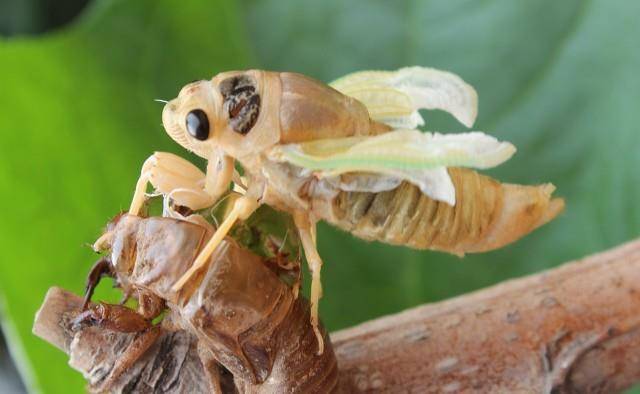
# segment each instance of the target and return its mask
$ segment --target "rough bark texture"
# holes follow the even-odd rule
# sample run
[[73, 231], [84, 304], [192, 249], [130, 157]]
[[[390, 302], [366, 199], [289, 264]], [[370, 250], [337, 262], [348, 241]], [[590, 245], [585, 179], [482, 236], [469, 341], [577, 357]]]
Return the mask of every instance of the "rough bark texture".
[[[540, 274], [503, 283], [487, 289], [439, 303], [423, 306], [334, 333], [332, 338], [340, 369], [340, 392], [370, 391], [381, 392], [587, 392], [610, 393], [622, 390], [640, 379], [640, 240]], [[80, 301], [76, 296], [55, 288], [49, 292], [35, 323], [33, 332], [67, 352], [94, 351], [96, 347], [115, 346], [114, 341], [73, 339], [62, 323], [75, 312]], [[206, 374], [193, 372], [183, 364], [170, 374], [180, 387], [206, 387]], [[187, 334], [182, 333], [181, 351], [167, 353], [170, 358], [179, 353], [189, 358], [197, 351], [188, 345]], [[85, 372], [95, 368], [95, 361], [73, 362], [80, 358], [72, 354], [72, 366]], [[147, 381], [151, 371], [136, 375]], [[150, 357], [168, 365], [153, 352]], [[164, 368], [159, 374], [168, 375]]]
[[581, 392], [611, 393], [622, 390], [640, 378], [640, 241], [636, 242], [536, 275], [506, 282], [490, 288], [443, 302], [420, 307], [382, 318], [336, 333], [332, 337], [339, 364], [342, 388], [348, 391], [396, 391], [400, 388], [417, 392]]
[[[69, 323], [81, 310], [82, 298], [59, 288], [54, 287], [49, 290], [44, 303], [36, 318], [34, 326], [34, 333], [70, 355], [69, 365], [81, 372], [91, 387], [98, 387], [104, 383], [114, 369], [123, 352], [128, 348], [138, 335], [131, 333], [121, 333], [96, 327], [88, 327], [74, 334], [69, 328]], [[163, 329], [155, 343], [134, 366], [127, 371], [109, 387], [113, 392], [174, 393], [188, 392], [199, 393], [210, 393], [210, 387], [197, 353], [195, 336], [183, 331], [174, 332]]]

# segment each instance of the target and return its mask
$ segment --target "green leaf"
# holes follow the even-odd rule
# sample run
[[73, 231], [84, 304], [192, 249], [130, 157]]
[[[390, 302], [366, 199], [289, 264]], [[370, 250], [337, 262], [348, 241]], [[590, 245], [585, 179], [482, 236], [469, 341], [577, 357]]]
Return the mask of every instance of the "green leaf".
[[[68, 365], [64, 354], [30, 334], [33, 316], [49, 285], [60, 285], [80, 293], [87, 270], [95, 258], [84, 245], [93, 241], [109, 218], [128, 205], [141, 162], [154, 150], [170, 150], [195, 160], [169, 140], [160, 127], [160, 105], [150, 100], [173, 98], [181, 86], [192, 79], [209, 77], [221, 70], [259, 66], [266, 69], [298, 71], [326, 81], [360, 69], [394, 69], [409, 65], [426, 65], [456, 72], [477, 88], [480, 96], [480, 117], [475, 127], [514, 143], [520, 149], [513, 159], [491, 173], [505, 181], [524, 183], [553, 181], [567, 201], [567, 213], [519, 242], [500, 251], [461, 259], [432, 252], [421, 252], [357, 240], [323, 224], [318, 236], [325, 263], [323, 271], [324, 297], [320, 306], [324, 322], [333, 330], [422, 303], [456, 295], [512, 277], [534, 272], [624, 242], [640, 234], [640, 175], [640, 134], [636, 127], [640, 97], [640, 52], [638, 48], [640, 3], [631, 1], [583, 0], [516, 2], [510, 0], [372, 1], [246, 0], [240, 10], [227, 2], [198, 0], [188, 2], [101, 0], [73, 28], [45, 37], [0, 42], [0, 189], [4, 209], [0, 217], [0, 291], [14, 355], [22, 348], [22, 371], [33, 378], [31, 386], [47, 392], [81, 392], [84, 382]], [[463, 131], [463, 127], [443, 113], [426, 112], [428, 130]], [[249, 57], [245, 41], [252, 46], [255, 57]]]
[[[618, 244], [640, 235], [640, 133], [638, 129], [640, 94], [640, 53], [636, 39], [640, 36], [640, 3], [631, 1], [554, 1], [516, 2], [508, 0], [400, 1], [299, 1], [266, 0], [244, 2], [251, 42], [264, 69], [299, 71], [327, 82], [358, 69], [392, 69], [414, 65], [432, 66], [457, 73], [479, 90], [480, 116], [474, 128], [514, 143], [519, 153], [491, 174], [505, 181], [520, 183], [553, 182], [558, 188], [556, 194], [567, 198], [566, 213], [514, 245], [495, 252], [461, 258], [430, 252], [422, 252], [360, 241], [324, 225], [319, 234], [320, 251], [325, 261], [323, 268], [324, 297], [320, 305], [321, 316], [330, 329], [336, 329], [412, 306], [457, 295], [512, 277], [532, 273]], [[464, 131], [464, 127], [442, 112], [425, 112], [426, 129], [438, 131]]]
[[3, 326], [10, 334], [8, 341], [31, 390], [60, 393], [83, 392], [84, 382], [80, 375], [67, 366], [67, 358], [63, 353], [30, 333], [34, 315], [49, 287], [56, 284], [80, 293], [89, 267], [96, 258], [87, 246], [95, 240], [110, 217], [127, 207], [142, 161], [155, 150], [169, 150], [194, 159], [174, 144], [163, 131], [160, 122], [161, 106], [152, 99], [174, 97], [183, 85], [194, 79], [209, 78], [217, 72], [247, 66], [247, 52], [234, 5], [223, 1], [191, 1], [178, 4], [168, 0], [123, 1], [98, 1], [74, 27], [49, 36], [0, 41], [0, 127], [2, 138], [0, 145], [0, 191], [3, 209], [0, 230], [0, 296], [3, 308]]

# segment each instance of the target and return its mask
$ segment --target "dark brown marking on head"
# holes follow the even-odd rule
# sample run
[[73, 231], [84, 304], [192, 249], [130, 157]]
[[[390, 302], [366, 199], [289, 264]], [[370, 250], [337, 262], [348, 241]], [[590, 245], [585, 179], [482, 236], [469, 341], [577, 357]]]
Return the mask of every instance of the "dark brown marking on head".
[[244, 75], [239, 75], [225, 80], [220, 83], [220, 91], [224, 99], [223, 106], [229, 117], [229, 124], [233, 130], [243, 135], [247, 134], [255, 124], [259, 115], [261, 100], [259, 95], [256, 90], [256, 83], [251, 77]]

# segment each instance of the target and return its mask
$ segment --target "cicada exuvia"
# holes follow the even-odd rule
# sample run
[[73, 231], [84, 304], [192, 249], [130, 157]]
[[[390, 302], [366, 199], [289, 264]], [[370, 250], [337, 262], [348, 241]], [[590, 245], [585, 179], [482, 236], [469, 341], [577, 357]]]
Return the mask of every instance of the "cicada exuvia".
[[[196, 337], [196, 348], [203, 368], [210, 379], [218, 376], [218, 363], [233, 374], [237, 392], [268, 393], [332, 392], [338, 379], [336, 358], [330, 346], [319, 356], [315, 350], [315, 328], [310, 323], [310, 308], [308, 302], [297, 294], [297, 283], [287, 284], [283, 277], [297, 270], [297, 256], [290, 255], [274, 261], [250, 250], [262, 242], [248, 239], [238, 240], [227, 237], [209, 258], [209, 264], [198, 271], [177, 292], [172, 289], [174, 282], [190, 269], [196, 257], [213, 234], [214, 228], [203, 215], [193, 214], [184, 220], [162, 217], [146, 217], [124, 214], [118, 216], [108, 224], [106, 231], [94, 247], [105, 254], [93, 267], [88, 277], [83, 310], [73, 321], [73, 328], [79, 330], [84, 327], [97, 326], [116, 332], [137, 333], [135, 339], [122, 353], [117, 365], [92, 388], [95, 392], [104, 392], [120, 382], [122, 375], [156, 343], [163, 330], [188, 333]], [[94, 290], [102, 276], [112, 277], [125, 296], [121, 304], [89, 304]], [[272, 216], [268, 209], [262, 209], [249, 223], [253, 233], [260, 234], [263, 220]], [[135, 299], [136, 310], [122, 304], [129, 298]], [[277, 221], [287, 227], [288, 221], [278, 216]], [[328, 341], [328, 334], [320, 327], [323, 336]], [[222, 392], [212, 387], [210, 392]], [[264, 236], [277, 235], [277, 231]], [[280, 247], [287, 243], [281, 239]], [[161, 318], [161, 323], [152, 323]]]
[[[253, 70], [220, 73], [212, 79], [189, 83], [163, 109], [163, 125], [170, 136], [185, 148], [208, 160], [206, 174], [185, 160], [167, 153], [156, 153], [145, 162], [129, 212], [136, 215], [143, 204], [148, 182], [177, 205], [198, 209], [214, 205], [234, 181], [245, 193], [234, 205], [191, 269], [173, 286], [177, 290], [205, 263], [235, 222], [247, 218], [260, 204], [268, 204], [293, 216], [312, 275], [311, 296], [313, 325], [318, 325], [318, 300], [321, 295], [320, 272], [322, 261], [316, 249], [316, 222], [324, 220], [361, 238], [424, 249], [432, 249], [458, 254], [491, 250], [512, 242], [555, 217], [563, 208], [563, 200], [550, 198], [554, 188], [551, 184], [524, 186], [500, 183], [471, 169], [486, 169], [507, 161], [515, 151], [514, 146], [480, 132], [453, 134], [423, 133], [417, 128], [424, 123], [418, 109], [439, 109], [449, 112], [467, 127], [471, 127], [477, 115], [477, 94], [471, 86], [452, 73], [421, 67], [410, 67], [391, 72], [368, 71], [351, 74], [328, 85], [296, 73]], [[239, 163], [245, 173], [243, 179], [235, 172], [235, 163]], [[322, 339], [318, 331], [319, 352], [322, 352]]]

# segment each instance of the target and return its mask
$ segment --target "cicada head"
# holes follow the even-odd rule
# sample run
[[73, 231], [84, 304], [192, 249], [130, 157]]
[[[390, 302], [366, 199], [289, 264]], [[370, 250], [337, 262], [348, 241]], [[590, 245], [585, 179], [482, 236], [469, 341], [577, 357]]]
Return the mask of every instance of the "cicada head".
[[214, 140], [216, 126], [219, 126], [219, 111], [221, 104], [221, 98], [216, 94], [216, 90], [212, 88], [211, 81], [203, 80], [190, 83], [181, 90], [178, 97], [168, 102], [163, 109], [162, 118], [163, 126], [171, 138], [185, 148], [204, 158], [209, 158], [216, 147]]
[[177, 98], [167, 103], [163, 111], [163, 124], [169, 135], [182, 146], [209, 160], [214, 151], [218, 149], [235, 158], [255, 154], [272, 146], [279, 141], [279, 114], [280, 80], [277, 74], [256, 70], [227, 72], [219, 74], [209, 81], [196, 81], [185, 86], [180, 92]]

